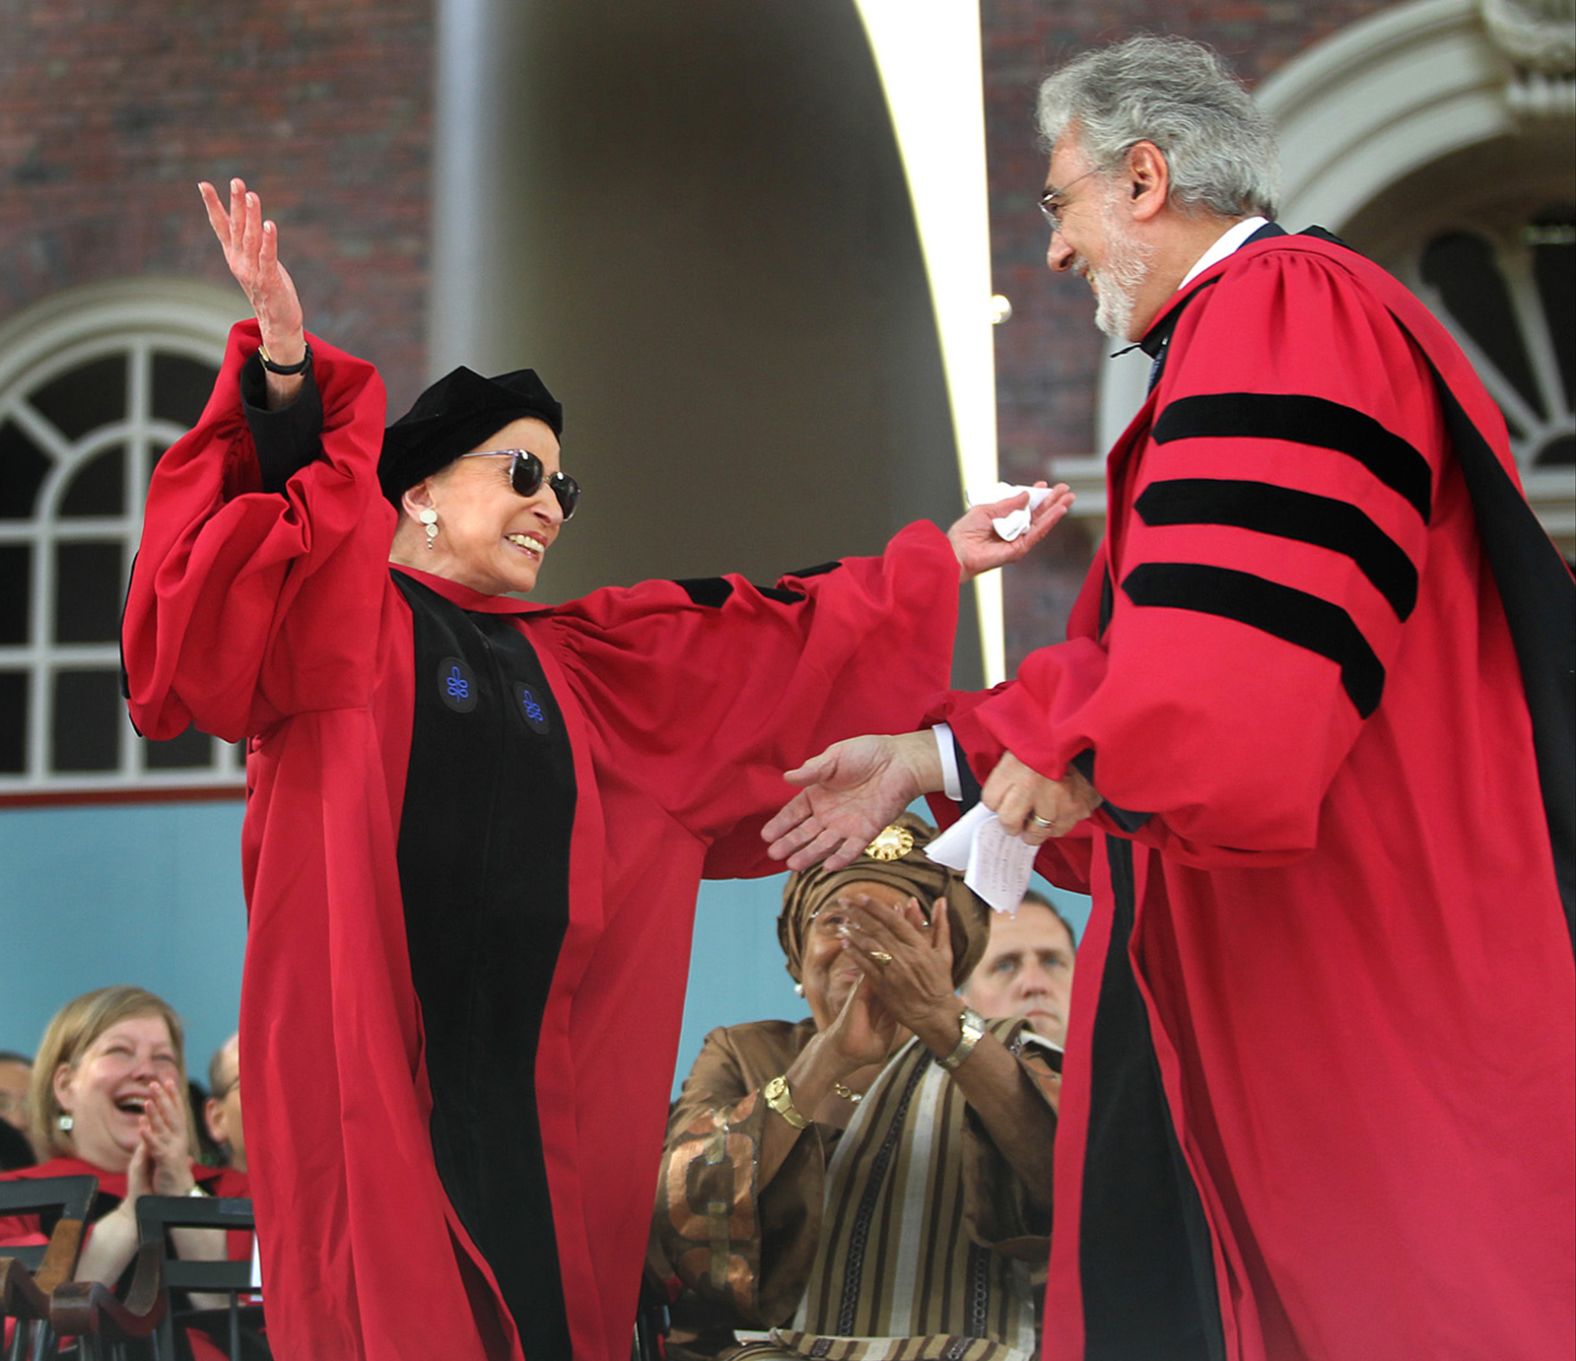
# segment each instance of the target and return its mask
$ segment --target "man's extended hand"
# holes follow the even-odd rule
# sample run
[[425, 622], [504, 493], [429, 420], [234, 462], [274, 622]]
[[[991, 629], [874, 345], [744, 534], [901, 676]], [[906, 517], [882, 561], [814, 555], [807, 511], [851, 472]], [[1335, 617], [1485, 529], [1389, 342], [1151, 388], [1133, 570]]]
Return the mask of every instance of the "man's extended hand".
[[783, 777], [805, 787], [762, 829], [773, 859], [786, 859], [788, 868], [800, 870], [824, 861], [828, 870], [840, 869], [853, 862], [881, 829], [918, 795], [943, 788], [943, 777], [934, 735], [928, 731], [889, 736], [872, 735], [839, 742]]
[[1059, 484], [1032, 514], [1029, 529], [1011, 541], [1001, 540], [991, 522], [1029, 504], [1026, 491], [1000, 501], [974, 505], [948, 529], [948, 535], [960, 564], [961, 580], [966, 582], [979, 574], [1018, 560], [1032, 550], [1068, 512], [1075, 496], [1065, 484]]
[[1061, 780], [1052, 780], [1039, 774], [1008, 751], [1001, 758], [982, 788], [981, 801], [995, 813], [1006, 831], [1037, 847], [1052, 836], [1064, 836], [1079, 822], [1090, 816], [1103, 800], [1101, 796], [1081, 774], [1071, 767]]

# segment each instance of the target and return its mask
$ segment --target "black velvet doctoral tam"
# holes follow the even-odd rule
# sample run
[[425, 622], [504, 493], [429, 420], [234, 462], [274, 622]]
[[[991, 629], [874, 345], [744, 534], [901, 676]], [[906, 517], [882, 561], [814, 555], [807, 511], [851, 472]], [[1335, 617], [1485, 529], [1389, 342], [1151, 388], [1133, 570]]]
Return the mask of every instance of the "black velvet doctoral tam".
[[532, 369], [523, 369], [488, 379], [463, 366], [459, 366], [427, 388], [406, 414], [386, 429], [379, 467], [379, 480], [385, 496], [398, 507], [403, 491], [475, 448], [492, 433], [515, 420], [530, 416], [544, 421], [560, 437], [563, 429], [563, 409]]

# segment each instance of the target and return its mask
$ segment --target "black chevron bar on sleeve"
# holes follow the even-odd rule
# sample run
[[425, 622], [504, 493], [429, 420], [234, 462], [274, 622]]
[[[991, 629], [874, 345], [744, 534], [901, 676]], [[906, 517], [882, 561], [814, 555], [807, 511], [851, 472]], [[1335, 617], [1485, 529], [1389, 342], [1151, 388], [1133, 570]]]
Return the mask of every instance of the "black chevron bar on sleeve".
[[1162, 562], [1141, 564], [1123, 580], [1122, 589], [1135, 605], [1188, 610], [1234, 620], [1330, 659], [1339, 665], [1342, 685], [1361, 717], [1366, 719], [1379, 705], [1385, 678], [1384, 667], [1348, 613], [1340, 607], [1308, 593], [1237, 570], [1199, 564]]
[[1205, 525], [1231, 526], [1322, 547], [1350, 558], [1391, 606], [1399, 620], [1406, 620], [1416, 606], [1419, 573], [1407, 555], [1364, 511], [1347, 502], [1258, 481], [1201, 478], [1168, 480], [1151, 484], [1134, 504], [1145, 524], [1152, 526]]
[[1431, 516], [1432, 471], [1426, 459], [1409, 442], [1391, 432], [1367, 414], [1328, 399], [1297, 394], [1221, 393], [1178, 398], [1167, 406], [1154, 427], [1152, 437], [1158, 445], [1191, 438], [1251, 438], [1281, 440], [1325, 449], [1354, 458], [1382, 483], [1404, 498], [1427, 524]]

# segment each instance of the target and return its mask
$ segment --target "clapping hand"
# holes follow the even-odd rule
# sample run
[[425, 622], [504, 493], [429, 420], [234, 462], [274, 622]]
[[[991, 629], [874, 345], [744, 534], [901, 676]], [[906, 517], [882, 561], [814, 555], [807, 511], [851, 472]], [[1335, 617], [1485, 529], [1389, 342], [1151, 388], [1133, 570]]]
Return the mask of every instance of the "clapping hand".
[[954, 1026], [957, 1010], [952, 973], [953, 960], [945, 897], [934, 901], [928, 921], [916, 898], [890, 906], [866, 895], [853, 895], [844, 906], [851, 919], [851, 929], [843, 947], [852, 954], [863, 974], [862, 984], [899, 1023], [923, 1038], [938, 1029], [946, 1036]]
[[189, 1112], [185, 1097], [171, 1080], [154, 1082], [145, 1101], [139, 1128], [139, 1143], [128, 1174], [128, 1192], [138, 1174], [138, 1159], [142, 1161], [141, 1174], [146, 1184], [139, 1189], [159, 1195], [179, 1196], [188, 1194], [195, 1183], [191, 1172], [188, 1130]]
[[882, 1064], [892, 1050], [897, 1032], [897, 1024], [890, 1012], [874, 994], [865, 978], [856, 981], [835, 1018], [823, 1033], [825, 1043], [838, 1055], [838, 1071], [844, 1074], [866, 1066]]

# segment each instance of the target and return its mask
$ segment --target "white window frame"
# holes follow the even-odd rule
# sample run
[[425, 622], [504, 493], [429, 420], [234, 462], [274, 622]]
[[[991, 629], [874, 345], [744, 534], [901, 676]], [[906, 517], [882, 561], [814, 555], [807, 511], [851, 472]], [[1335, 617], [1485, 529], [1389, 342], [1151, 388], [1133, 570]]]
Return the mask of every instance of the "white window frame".
[[[145, 490], [155, 453], [185, 434], [184, 427], [154, 417], [150, 409], [154, 352], [183, 356], [219, 368], [237, 307], [233, 294], [191, 281], [139, 279], [82, 287], [53, 295], [0, 327], [0, 422], [11, 419], [51, 461], [30, 520], [0, 521], [0, 545], [25, 544], [32, 548], [30, 627], [26, 643], [0, 646], [0, 670], [26, 670], [31, 685], [24, 774], [0, 773], [0, 805], [88, 798], [94, 795], [168, 797], [178, 790], [215, 794], [244, 789], [244, 752], [232, 744], [216, 742], [211, 766], [167, 771], [147, 769], [142, 742], [121, 710], [118, 767], [102, 772], [55, 772], [49, 765], [56, 672], [81, 667], [119, 671], [119, 643], [51, 643], [57, 606], [55, 547], [61, 542], [119, 540], [125, 545], [119, 589], [123, 598], [133, 554], [140, 538]], [[66, 371], [112, 354], [127, 357], [126, 416], [71, 440], [29, 403], [31, 395]], [[60, 518], [59, 503], [79, 469], [113, 443], [126, 447], [123, 511], [120, 515]]]

